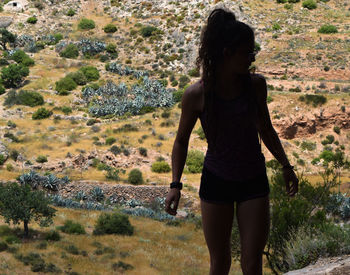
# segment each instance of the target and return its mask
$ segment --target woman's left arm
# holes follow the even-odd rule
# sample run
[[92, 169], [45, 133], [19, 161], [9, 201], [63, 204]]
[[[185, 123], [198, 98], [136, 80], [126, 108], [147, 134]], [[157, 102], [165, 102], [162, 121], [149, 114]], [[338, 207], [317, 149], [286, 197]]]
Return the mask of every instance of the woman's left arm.
[[[298, 180], [293, 170], [289, 168], [290, 164], [288, 159], [283, 148], [279, 138], [271, 122], [269, 111], [267, 105], [267, 88], [266, 81], [264, 77], [260, 75], [255, 75], [255, 89], [258, 106], [258, 112], [257, 129], [261, 138], [268, 149], [283, 167], [283, 172], [284, 178], [286, 182], [287, 192], [293, 195], [298, 191]], [[290, 193], [289, 181], [293, 181], [293, 192]]]

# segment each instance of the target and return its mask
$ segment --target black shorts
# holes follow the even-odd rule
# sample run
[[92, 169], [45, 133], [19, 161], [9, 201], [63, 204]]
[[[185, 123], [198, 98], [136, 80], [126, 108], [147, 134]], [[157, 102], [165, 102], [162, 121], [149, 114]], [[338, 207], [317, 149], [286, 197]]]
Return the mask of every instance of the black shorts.
[[211, 172], [205, 167], [203, 167], [200, 185], [199, 194], [200, 199], [209, 202], [221, 204], [228, 204], [236, 202], [240, 202], [248, 200], [265, 196], [269, 194], [270, 192], [269, 182], [267, 177], [266, 172], [254, 178], [248, 180], [238, 181], [225, 180], [217, 176]]

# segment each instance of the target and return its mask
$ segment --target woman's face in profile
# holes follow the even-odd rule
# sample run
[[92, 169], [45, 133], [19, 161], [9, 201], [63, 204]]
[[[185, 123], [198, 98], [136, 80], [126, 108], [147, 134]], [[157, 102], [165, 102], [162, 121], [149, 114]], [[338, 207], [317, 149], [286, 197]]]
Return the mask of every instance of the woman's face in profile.
[[249, 68], [254, 61], [255, 61], [255, 57], [256, 53], [254, 51], [254, 45], [255, 47], [254, 41], [253, 43], [249, 43], [241, 44], [232, 54], [228, 54], [227, 59], [227, 68], [232, 71], [231, 72], [239, 74], [243, 74], [247, 73]]

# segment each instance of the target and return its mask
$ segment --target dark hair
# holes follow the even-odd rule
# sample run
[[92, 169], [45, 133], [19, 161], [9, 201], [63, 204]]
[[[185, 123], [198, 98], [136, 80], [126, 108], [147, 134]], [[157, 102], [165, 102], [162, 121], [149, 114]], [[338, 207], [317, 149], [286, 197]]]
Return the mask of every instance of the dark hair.
[[223, 49], [227, 48], [234, 52], [240, 45], [254, 40], [254, 33], [251, 27], [244, 23], [238, 20], [233, 12], [222, 8], [217, 8], [210, 12], [207, 23], [202, 29], [199, 48], [198, 56], [196, 60], [196, 66], [199, 71], [201, 68], [201, 78], [203, 83], [205, 99], [204, 109], [206, 117], [207, 129], [210, 129], [207, 134], [211, 136], [210, 140], [213, 144], [210, 144], [208, 139], [208, 146], [214, 150], [215, 150], [216, 133], [217, 131], [216, 114], [213, 109], [214, 105], [214, 99], [215, 75], [217, 66], [223, 59]]

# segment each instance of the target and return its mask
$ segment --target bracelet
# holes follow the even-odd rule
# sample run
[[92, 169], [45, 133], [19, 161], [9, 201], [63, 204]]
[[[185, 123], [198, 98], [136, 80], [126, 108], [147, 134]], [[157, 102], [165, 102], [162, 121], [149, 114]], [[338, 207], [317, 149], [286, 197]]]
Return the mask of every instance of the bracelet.
[[180, 191], [182, 188], [182, 182], [177, 182], [175, 181], [171, 183], [170, 186], [171, 190], [173, 188], [178, 188]]
[[289, 168], [290, 169], [294, 169], [294, 166], [293, 166], [289, 164], [282, 167], [284, 169]]

